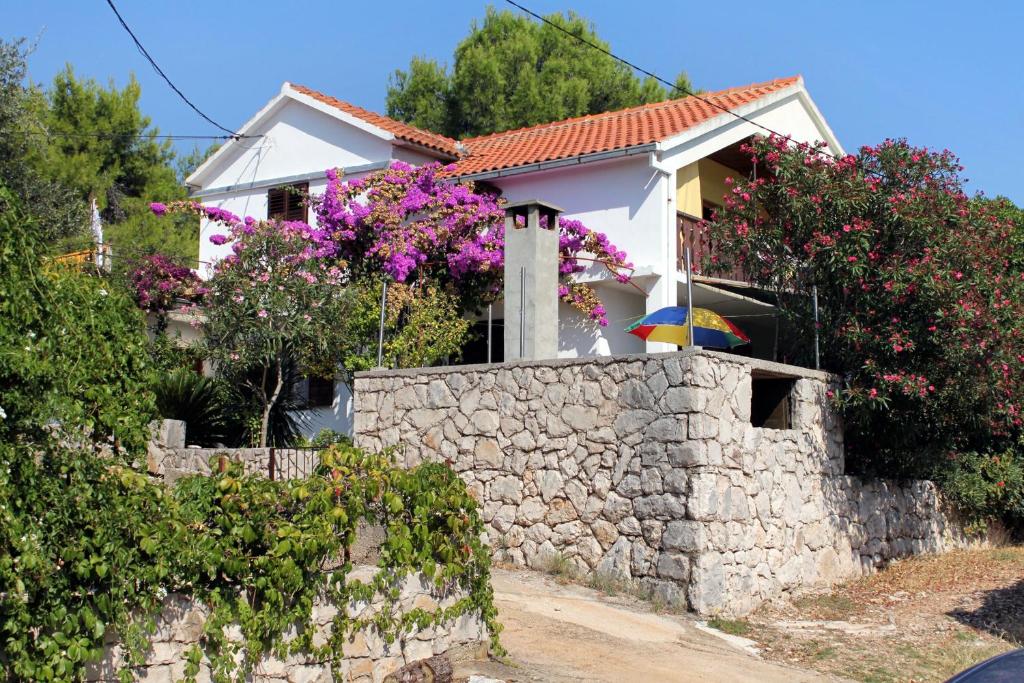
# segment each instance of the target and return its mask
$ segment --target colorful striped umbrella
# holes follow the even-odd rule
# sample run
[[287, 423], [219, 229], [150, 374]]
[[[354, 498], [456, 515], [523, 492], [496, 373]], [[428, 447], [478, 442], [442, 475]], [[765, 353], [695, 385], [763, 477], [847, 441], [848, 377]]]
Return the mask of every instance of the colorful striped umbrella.
[[[635, 335], [646, 341], [665, 342], [689, 347], [687, 317], [689, 308], [680, 306], [664, 307], [650, 314], [628, 327], [625, 331]], [[694, 308], [693, 327], [696, 346], [711, 348], [727, 349], [750, 343], [750, 338], [734, 324], [711, 310], [700, 308]]]

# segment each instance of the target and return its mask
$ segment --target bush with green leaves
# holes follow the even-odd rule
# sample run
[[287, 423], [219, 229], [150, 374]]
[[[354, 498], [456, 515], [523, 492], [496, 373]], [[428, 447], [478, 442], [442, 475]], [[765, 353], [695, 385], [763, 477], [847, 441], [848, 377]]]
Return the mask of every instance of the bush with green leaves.
[[[154, 416], [150, 357], [143, 318], [130, 299], [102, 280], [71, 271], [48, 269], [36, 250], [34, 227], [11, 195], [0, 189], [0, 666], [6, 680], [81, 681], [87, 662], [99, 659], [112, 635], [123, 648], [127, 667], [142, 663], [163, 598], [169, 590], [189, 595], [212, 607], [202, 642], [191, 654], [190, 677], [195, 678], [201, 649], [212, 664], [216, 681], [244, 680], [264, 654], [310, 650], [337, 667], [344, 656], [344, 635], [371, 624], [348, 617], [341, 607], [381, 591], [387, 606], [371, 625], [391, 641], [414, 624], [422, 628], [479, 610], [495, 638], [498, 631], [489, 582], [489, 556], [480, 539], [484, 528], [475, 502], [454, 472], [438, 463], [401, 471], [388, 458], [337, 445], [322, 455], [319, 471], [310, 479], [272, 482], [258, 475], [245, 476], [238, 465], [208, 477], [184, 478], [173, 491], [141, 470], [149, 420]], [[424, 574], [440, 588], [461, 588], [466, 597], [445, 610], [397, 612], [392, 587], [414, 572]], [[377, 576], [369, 584], [344, 579], [352, 567], [346, 554], [361, 518], [387, 528]], [[313, 597], [323, 597], [340, 608], [332, 636], [325, 645], [313, 646], [310, 613]], [[225, 627], [240, 623], [244, 642], [229, 645]], [[125, 667], [119, 678], [130, 681], [133, 672]], [[285, 638], [296, 627], [297, 639]]]
[[324, 448], [334, 445], [352, 446], [353, 442], [351, 437], [346, 434], [338, 432], [332, 429], [324, 428], [319, 431], [314, 437], [310, 438], [303, 437], [296, 440], [295, 445], [299, 447]]
[[190, 368], [178, 368], [161, 376], [155, 385], [156, 403], [161, 418], [185, 421], [187, 443], [207, 447], [226, 445], [240, 432], [241, 427], [229, 409], [231, 399], [230, 388], [222, 381], [201, 375]]
[[1010, 449], [997, 453], [949, 453], [947, 464], [936, 473], [947, 499], [965, 516], [970, 529], [982, 529], [991, 521], [998, 520], [1007, 525], [1012, 531], [1019, 532], [1024, 528], [1024, 456], [1024, 443], [1016, 450]]
[[[187, 678], [193, 681], [203, 654], [209, 659], [215, 681], [245, 680], [265, 654], [284, 658], [303, 651], [337, 668], [344, 658], [347, 639], [355, 630], [374, 629], [389, 643], [412, 629], [430, 628], [471, 612], [481, 614], [497, 650], [499, 629], [489, 579], [489, 551], [481, 542], [483, 526], [476, 503], [456, 474], [443, 464], [424, 464], [409, 470], [394, 467], [388, 455], [371, 455], [344, 445], [325, 450], [316, 476], [301, 480], [272, 481], [260, 475], [244, 475], [238, 463], [211, 476], [198, 475], [180, 480], [172, 491], [142, 474], [89, 451], [73, 453], [57, 447], [31, 458], [21, 445], [0, 445], [0, 545], [0, 632], [3, 644], [0, 657], [9, 676], [22, 680], [74, 680], [81, 677], [85, 664], [102, 656], [105, 634], [116, 633], [129, 665], [142, 663], [163, 597], [169, 590], [191, 596], [211, 608], [201, 643], [190, 650]], [[368, 583], [345, 578], [352, 568], [348, 553], [361, 519], [386, 528], [377, 574]], [[447, 608], [398, 610], [399, 586], [408, 575], [423, 574], [439, 592], [459, 589], [464, 596]], [[312, 604], [317, 598], [339, 607], [326, 643], [313, 644]], [[343, 606], [374, 597], [383, 595], [384, 607], [372, 617], [350, 617]], [[231, 625], [241, 626], [242, 641], [227, 638]], [[119, 673], [123, 681], [132, 679], [127, 669]]]
[[16, 198], [0, 187], [0, 441], [44, 442], [52, 436], [110, 446], [128, 451], [144, 446], [148, 436], [147, 425], [154, 415], [153, 395], [149, 388], [150, 363], [144, 317], [127, 295], [102, 280], [41, 259], [35, 226]]

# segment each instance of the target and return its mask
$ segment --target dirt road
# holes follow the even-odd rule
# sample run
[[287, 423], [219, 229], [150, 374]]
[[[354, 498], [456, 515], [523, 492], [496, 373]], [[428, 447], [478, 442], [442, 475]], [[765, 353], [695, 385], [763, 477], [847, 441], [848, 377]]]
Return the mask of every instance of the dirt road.
[[472, 673], [505, 681], [588, 682], [720, 682], [796, 683], [840, 680], [815, 673], [766, 662], [742, 648], [744, 641], [703, 631], [693, 618], [652, 613], [648, 604], [626, 596], [610, 596], [576, 585], [562, 585], [550, 576], [534, 572], [495, 570], [493, 578], [499, 617], [505, 628], [500, 637], [509, 654], [507, 662], [476, 663], [457, 672], [465, 677]]

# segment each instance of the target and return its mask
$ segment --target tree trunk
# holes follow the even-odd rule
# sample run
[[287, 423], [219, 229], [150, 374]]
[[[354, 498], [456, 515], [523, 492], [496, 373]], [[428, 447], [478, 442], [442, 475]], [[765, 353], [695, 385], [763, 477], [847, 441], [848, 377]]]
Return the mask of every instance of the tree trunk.
[[276, 402], [283, 386], [283, 370], [281, 358], [278, 356], [275, 362], [276, 376], [276, 381], [274, 390], [269, 398], [265, 403], [262, 418], [259, 447], [266, 447], [270, 413]]

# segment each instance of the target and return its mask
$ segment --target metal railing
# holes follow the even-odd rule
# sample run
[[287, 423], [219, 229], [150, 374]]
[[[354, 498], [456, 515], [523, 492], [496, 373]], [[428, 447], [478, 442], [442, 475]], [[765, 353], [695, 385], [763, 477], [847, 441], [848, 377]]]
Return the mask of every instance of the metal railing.
[[280, 479], [278, 480], [304, 478], [314, 474], [320, 463], [320, 456], [325, 447], [281, 448], [269, 447], [267, 473], [270, 480]]

